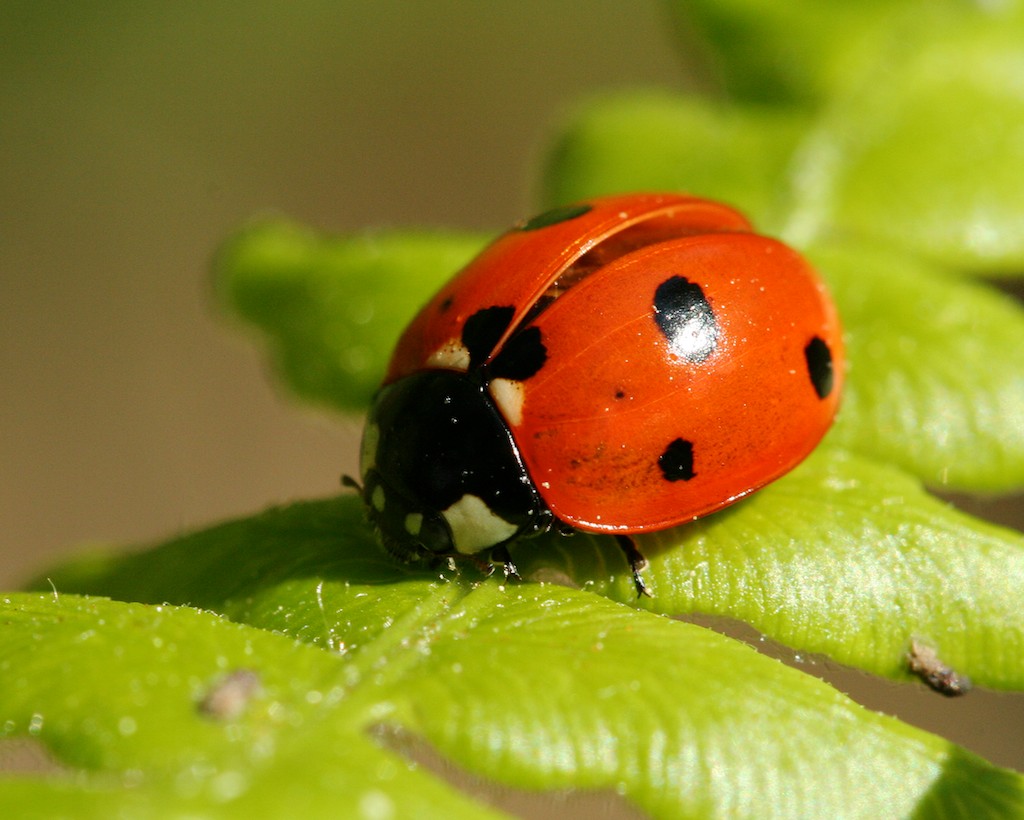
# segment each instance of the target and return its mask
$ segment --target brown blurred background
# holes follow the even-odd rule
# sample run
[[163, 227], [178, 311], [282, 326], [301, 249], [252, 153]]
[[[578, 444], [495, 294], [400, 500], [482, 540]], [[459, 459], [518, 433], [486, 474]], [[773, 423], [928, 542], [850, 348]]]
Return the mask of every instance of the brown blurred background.
[[[429, 0], [195, 2], [153, 5], [128, 2], [41, 4], [31, 0], [6, 0], [0, 20], [0, 518], [0, 585], [8, 589], [82, 542], [142, 543], [292, 499], [333, 494], [343, 471], [354, 472], [359, 422], [300, 407], [270, 383], [258, 350], [211, 308], [207, 264], [218, 242], [252, 215], [274, 210], [331, 230], [410, 224], [496, 229], [532, 211], [536, 161], [552, 124], [570, 104], [589, 92], [627, 85], [693, 86], [697, 60], [676, 54], [659, 1]], [[954, 703], [922, 691], [843, 673], [840, 685], [877, 708], [897, 712], [1005, 764], [1024, 766], [1024, 710], [1019, 699], [974, 695]], [[812, 672], [840, 674], [820, 662]]]
[[634, 83], [682, 84], [685, 71], [672, 49], [656, 0], [628, 4], [607, 0], [585, 4], [534, 0], [500, 3], [461, 0], [342, 2], [315, 0], [149, 4], [126, 2], [43, 4], [7, 1], [0, 25], [0, 323], [3, 384], [0, 407], [0, 583], [8, 587], [61, 552], [93, 539], [129, 542], [158, 538], [224, 517], [250, 513], [272, 503], [333, 493], [343, 470], [353, 471], [358, 422], [299, 408], [269, 381], [258, 350], [212, 309], [206, 265], [218, 242], [252, 215], [273, 209], [331, 230], [408, 224], [497, 229], [530, 211], [534, 162], [551, 123], [567, 105], [590, 90]]

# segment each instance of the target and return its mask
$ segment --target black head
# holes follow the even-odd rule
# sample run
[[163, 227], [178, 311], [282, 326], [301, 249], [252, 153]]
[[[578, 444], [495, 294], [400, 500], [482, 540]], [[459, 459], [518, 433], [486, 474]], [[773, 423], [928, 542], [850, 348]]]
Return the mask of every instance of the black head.
[[553, 518], [530, 480], [509, 430], [481, 382], [462, 372], [440, 370], [414, 374], [382, 388], [375, 399], [364, 430], [361, 467], [364, 500], [371, 520], [389, 551], [402, 559], [413, 560], [436, 556], [471, 555], [488, 551], [521, 535], [535, 534], [548, 528]]

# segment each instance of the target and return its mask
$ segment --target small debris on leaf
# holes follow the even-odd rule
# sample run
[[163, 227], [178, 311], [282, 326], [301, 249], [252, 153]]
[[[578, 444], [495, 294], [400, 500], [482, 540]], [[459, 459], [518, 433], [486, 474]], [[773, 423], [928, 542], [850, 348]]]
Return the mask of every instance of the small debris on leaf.
[[937, 693], [950, 697], [964, 695], [973, 687], [968, 677], [957, 672], [951, 667], [942, 662], [934, 648], [913, 638], [907, 656], [908, 668]]
[[243, 714], [250, 701], [261, 690], [261, 679], [257, 672], [247, 669], [238, 669], [219, 679], [199, 703], [197, 707], [200, 713], [214, 719], [224, 721], [237, 719]]

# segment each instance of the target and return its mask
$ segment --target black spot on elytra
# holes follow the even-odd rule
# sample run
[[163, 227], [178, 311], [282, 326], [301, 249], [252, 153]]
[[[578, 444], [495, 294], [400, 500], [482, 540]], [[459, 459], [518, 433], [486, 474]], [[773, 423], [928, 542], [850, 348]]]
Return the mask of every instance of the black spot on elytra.
[[669, 481], [688, 481], [696, 475], [693, 468], [693, 443], [682, 438], [678, 438], [669, 443], [658, 460], [658, 465], [662, 472], [665, 479]]
[[467, 318], [462, 333], [462, 342], [470, 354], [470, 369], [477, 367], [486, 360], [512, 321], [515, 311], [513, 307], [493, 306], [478, 311]]
[[834, 385], [834, 375], [831, 351], [826, 342], [816, 335], [805, 347], [804, 353], [810, 379], [816, 393], [821, 400], [830, 395]]
[[623, 389], [617, 389], [614, 394], [614, 397], [617, 401], [625, 398], [627, 394]]
[[588, 204], [579, 204], [555, 208], [533, 217], [518, 227], [522, 231], [532, 231], [570, 220], [583, 215], [592, 210], [592, 206]]
[[512, 336], [488, 367], [488, 377], [512, 379], [521, 381], [529, 378], [538, 372], [547, 359], [547, 351], [541, 337], [540, 328], [530, 327]]
[[438, 307], [438, 312], [442, 314], [447, 312], [451, 307], [453, 303], [453, 297], [449, 296], [442, 301]]
[[715, 351], [718, 335], [718, 325], [713, 311], [700, 286], [680, 276], [673, 276], [660, 284], [655, 291], [653, 303], [655, 321], [668, 341], [673, 354], [693, 363], [703, 362]]

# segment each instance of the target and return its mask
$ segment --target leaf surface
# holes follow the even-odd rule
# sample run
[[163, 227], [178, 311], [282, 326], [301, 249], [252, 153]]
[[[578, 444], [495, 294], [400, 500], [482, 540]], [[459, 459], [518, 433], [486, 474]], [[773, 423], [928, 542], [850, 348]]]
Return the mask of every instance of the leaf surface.
[[[561, 586], [503, 586], [492, 580], [479, 585], [429, 582], [416, 604], [360, 645], [333, 652], [191, 609], [41, 594], [6, 596], [0, 641], [5, 667], [0, 686], [7, 736], [34, 735], [76, 772], [0, 782], [0, 806], [8, 815], [31, 816], [32, 806], [75, 807], [76, 816], [218, 812], [218, 816], [316, 814], [482, 816], [483, 809], [386, 748], [374, 726], [420, 736], [459, 768], [506, 785], [533, 790], [564, 788], [615, 790], [652, 815], [681, 817], [911, 814], [951, 787], [975, 813], [1020, 812], [1023, 794], [1021, 776], [993, 767], [938, 738], [857, 706], [828, 686], [708, 630], [636, 611]], [[228, 674], [242, 668], [257, 676], [259, 685], [230, 716], [206, 713], [199, 705]], [[344, 632], [353, 612], [325, 606], [324, 615]], [[54, 663], [77, 670], [71, 691]], [[389, 616], [370, 602], [359, 618]]]

